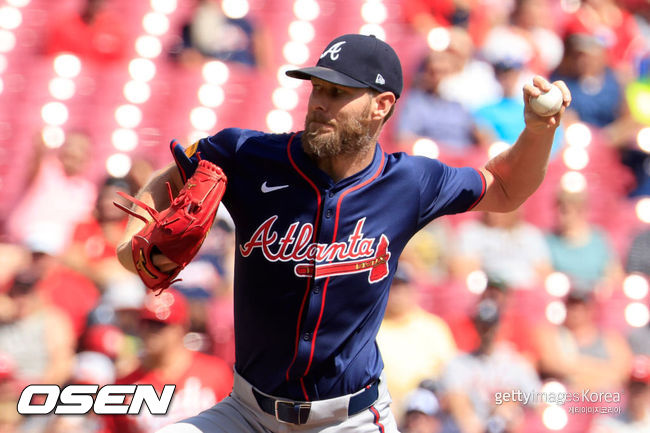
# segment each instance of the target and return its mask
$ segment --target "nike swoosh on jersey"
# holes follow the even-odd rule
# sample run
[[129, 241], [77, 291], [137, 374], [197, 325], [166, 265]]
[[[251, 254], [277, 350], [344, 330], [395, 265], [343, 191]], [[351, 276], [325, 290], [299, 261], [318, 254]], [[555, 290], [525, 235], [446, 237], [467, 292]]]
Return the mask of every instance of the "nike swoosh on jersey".
[[267, 193], [282, 189], [289, 187], [289, 185], [268, 186], [266, 181], [261, 185], [261, 189], [262, 193]]

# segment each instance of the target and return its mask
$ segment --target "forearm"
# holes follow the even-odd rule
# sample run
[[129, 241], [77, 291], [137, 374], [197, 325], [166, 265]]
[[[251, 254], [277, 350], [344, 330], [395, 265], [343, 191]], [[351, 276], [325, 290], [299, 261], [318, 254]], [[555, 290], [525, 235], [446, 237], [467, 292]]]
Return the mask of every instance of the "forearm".
[[[175, 164], [171, 164], [163, 169], [154, 173], [142, 189], [136, 194], [136, 198], [155, 209], [160, 211], [169, 207], [170, 203], [167, 183], [169, 183], [172, 189], [172, 193], [175, 197], [182, 186], [182, 182]], [[131, 271], [136, 272], [135, 266], [133, 262], [131, 248], [131, 239], [136, 234], [144, 227], [144, 222], [137, 218], [129, 216], [123, 239], [117, 248], [117, 256], [122, 266]], [[147, 220], [151, 220], [151, 216], [143, 209], [136, 206], [131, 206], [131, 209], [140, 215], [144, 216]]]
[[536, 114], [530, 104], [530, 98], [539, 96], [542, 92], [551, 89], [551, 84], [539, 75], [533, 79], [533, 84], [526, 84], [523, 89], [524, 97], [524, 118], [526, 126], [513, 146], [491, 159], [482, 170], [485, 177], [486, 192], [480, 202], [472, 209], [478, 211], [507, 212], [515, 210], [537, 189], [543, 180], [546, 172], [555, 132], [560, 123], [562, 115], [571, 102], [571, 96], [569, 90], [563, 82], [559, 81], [553, 83], [562, 91], [563, 105], [560, 110], [554, 115], [546, 117]]
[[530, 128], [524, 129], [515, 144], [489, 161], [485, 167], [494, 177], [494, 181], [502, 192], [501, 210], [506, 211], [512, 210], [520, 206], [539, 186], [543, 180], [547, 169], [555, 128], [550, 126], [544, 129], [534, 130]]

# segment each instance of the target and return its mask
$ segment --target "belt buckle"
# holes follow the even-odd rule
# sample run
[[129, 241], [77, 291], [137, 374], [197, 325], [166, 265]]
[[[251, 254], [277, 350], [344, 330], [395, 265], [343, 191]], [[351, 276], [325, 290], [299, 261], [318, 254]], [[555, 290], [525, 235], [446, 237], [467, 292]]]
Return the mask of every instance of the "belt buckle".
[[[274, 402], [274, 409], [276, 421], [287, 424], [295, 424], [299, 425], [302, 424], [300, 415], [302, 409], [311, 409], [311, 402], [305, 402], [299, 403], [294, 401], [288, 400], [276, 399]], [[289, 421], [284, 420], [279, 418], [278, 406], [281, 404], [289, 406], [293, 408], [298, 408], [297, 423], [293, 423]]]

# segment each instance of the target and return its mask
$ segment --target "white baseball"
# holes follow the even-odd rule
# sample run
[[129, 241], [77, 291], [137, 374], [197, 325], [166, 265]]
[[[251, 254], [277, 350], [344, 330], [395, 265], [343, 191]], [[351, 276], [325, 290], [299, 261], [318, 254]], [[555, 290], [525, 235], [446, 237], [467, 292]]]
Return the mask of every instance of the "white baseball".
[[559, 112], [563, 104], [563, 96], [561, 90], [553, 84], [548, 92], [540, 94], [539, 96], [530, 98], [530, 104], [533, 111], [537, 114], [544, 117], [553, 116]]

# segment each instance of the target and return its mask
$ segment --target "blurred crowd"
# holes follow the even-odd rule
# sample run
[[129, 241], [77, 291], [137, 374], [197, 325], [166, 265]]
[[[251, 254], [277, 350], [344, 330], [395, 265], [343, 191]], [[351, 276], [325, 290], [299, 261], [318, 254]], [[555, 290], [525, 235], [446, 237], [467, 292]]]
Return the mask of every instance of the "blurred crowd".
[[[433, 222], [414, 237], [402, 255], [378, 338], [395, 413], [403, 433], [650, 432], [650, 334], [648, 282], [650, 275], [650, 233], [633, 214], [634, 204], [650, 194], [650, 38], [650, 3], [643, 0], [409, 0], [386, 3], [397, 10], [397, 51], [404, 47], [406, 88], [385, 138], [386, 148], [440, 158], [447, 163], [479, 165], [500, 148], [513, 144], [524, 125], [521, 86], [535, 74], [566, 82], [574, 98], [555, 139], [549, 173], [541, 191], [520, 209], [510, 213], [474, 213]], [[140, 160], [125, 177], [88, 176], [93, 140], [84, 130], [71, 130], [60, 147], [51, 149], [36, 137], [20, 200], [0, 220], [0, 432], [149, 432], [209, 407], [230, 393], [234, 348], [232, 281], [235, 249], [234, 224], [222, 208], [202, 249], [172, 289], [155, 297], [116, 261], [115, 248], [123, 236], [126, 215], [113, 205], [119, 191], [134, 195], [157, 166]], [[212, 58], [262, 71], [272, 68], [272, 27], [251, 15], [235, 19], [224, 14], [219, 0], [197, 0], [168, 49], [168, 61], [190, 69]], [[22, 388], [31, 383], [64, 384], [152, 383], [159, 392], [166, 382], [178, 385], [171, 409], [166, 416], [19, 416], [15, 407]], [[71, 52], [91, 61], [114, 62], [127, 56], [127, 37], [108, 0], [86, 0], [80, 10], [52, 18], [47, 26], [42, 55]], [[621, 396], [617, 402], [581, 398], [557, 406], [544, 400], [550, 395], [583, 391]], [[647, 307], [631, 319], [623, 316], [624, 286], [631, 281], [641, 288], [637, 301]], [[496, 394], [519, 392], [535, 397], [524, 403], [496, 399]], [[576, 148], [587, 154], [591, 171], [570, 158]]]

